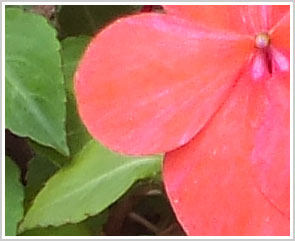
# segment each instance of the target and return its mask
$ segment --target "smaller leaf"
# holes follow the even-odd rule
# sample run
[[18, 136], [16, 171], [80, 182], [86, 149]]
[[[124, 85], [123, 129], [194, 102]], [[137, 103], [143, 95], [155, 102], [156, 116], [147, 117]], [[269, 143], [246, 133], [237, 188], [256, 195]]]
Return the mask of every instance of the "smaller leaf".
[[100, 214], [90, 217], [84, 221], [76, 224], [67, 224], [57, 227], [38, 228], [25, 231], [25, 232], [18, 234], [21, 236], [94, 236], [101, 235], [103, 228], [104, 223], [107, 221], [108, 215], [108, 211], [106, 210]]
[[81, 57], [84, 52], [87, 45], [90, 41], [91, 37], [89, 36], [80, 36], [78, 37], [69, 37], [65, 39], [61, 42], [61, 53], [63, 65], [62, 64], [64, 74], [65, 82], [65, 87], [67, 91], [67, 93], [73, 95], [73, 77], [79, 61]]
[[91, 138], [86, 128], [82, 123], [79, 116], [76, 106], [76, 102], [74, 98], [69, 95], [68, 94], [67, 113], [67, 121], [66, 125], [67, 133], [67, 140], [70, 151], [70, 153], [72, 157], [82, 149], [83, 147]]
[[137, 11], [141, 8], [140, 6], [128, 5], [122, 5], [118, 6], [110, 5], [87, 5], [83, 6], [79, 5], [65, 5], [67, 6], [62, 6], [62, 8], [58, 18], [62, 37], [63, 38], [70, 36], [85, 35], [91, 35], [97, 32], [100, 28], [104, 26], [110, 22], [124, 15], [131, 14]]
[[90, 37], [86, 36], [74, 37], [76, 38], [71, 37], [66, 39], [62, 41], [62, 49], [61, 54], [63, 62], [63, 70], [65, 78], [65, 85], [67, 93], [67, 120], [66, 124], [67, 134], [67, 140], [70, 151], [71, 156], [75, 155], [91, 138], [87, 131], [85, 127], [82, 123], [77, 110], [76, 106], [76, 102], [73, 89], [73, 77], [77, 67], [79, 61], [86, 47], [90, 40]]
[[45, 18], [36, 14], [25, 12], [19, 8], [8, 8], [5, 12], [5, 96], [5, 124], [7, 129], [20, 136], [29, 137], [33, 140], [41, 144], [55, 148], [59, 152], [65, 155], [70, 154], [66, 142], [65, 123], [66, 111], [65, 104], [66, 96], [65, 96], [63, 76], [61, 66], [61, 59], [59, 51], [60, 45], [56, 37], [56, 30], [50, 26]]
[[17, 166], [9, 157], [5, 157], [5, 234], [8, 236], [15, 236], [17, 231], [17, 227], [19, 222], [23, 216], [23, 207], [24, 193], [22, 184], [20, 182], [20, 172]]
[[35, 6], [31, 5], [6, 5], [5, 8], [19, 8], [25, 10], [25, 11], [30, 10]]
[[26, 231], [20, 234], [22, 236], [91, 236], [92, 234], [87, 225], [83, 223], [78, 223], [80, 224], [66, 224], [62, 226], [58, 227], [39, 228]]
[[55, 149], [41, 145], [38, 143], [33, 141], [29, 141], [28, 143], [33, 150], [36, 155], [42, 157], [46, 158], [52, 162], [55, 166], [59, 168], [63, 166], [70, 158], [71, 157], [65, 156], [56, 151]]
[[94, 216], [89, 217], [89, 218], [82, 222], [83, 223], [91, 230], [93, 236], [94, 235], [101, 235], [103, 230], [103, 226], [106, 222], [108, 218], [109, 214], [108, 209], [105, 209], [104, 211]]
[[138, 180], [156, 175], [161, 169], [162, 156], [152, 156], [140, 157], [122, 156], [112, 152], [92, 140], [75, 157], [72, 162], [62, 168], [48, 181], [46, 185], [37, 196], [33, 204], [27, 213], [20, 228], [22, 231], [38, 227], [57, 226], [67, 223], [76, 223], [85, 219], [102, 211], [122, 195]]
[[58, 169], [52, 162], [45, 157], [36, 155], [34, 158], [29, 161], [29, 164], [26, 178], [27, 182], [25, 188], [25, 206], [27, 210], [27, 208], [33, 200], [39, 191], [50, 177], [55, 173]]
[[51, 148], [40, 145], [34, 142], [30, 143], [35, 152], [39, 155], [45, 156], [49, 158], [55, 164], [60, 167], [62, 166], [77, 153], [81, 150], [81, 149], [91, 138], [81, 121], [76, 108], [76, 103], [75, 98], [73, 92], [73, 76], [75, 71], [77, 67], [78, 62], [88, 43], [91, 37], [85, 36], [81, 36], [79, 37], [70, 37], [62, 41], [61, 55], [62, 57], [64, 77], [65, 77], [65, 85], [67, 96], [67, 108], [66, 113], [67, 118], [66, 123], [67, 137], [67, 141], [70, 152], [70, 158], [62, 155]]

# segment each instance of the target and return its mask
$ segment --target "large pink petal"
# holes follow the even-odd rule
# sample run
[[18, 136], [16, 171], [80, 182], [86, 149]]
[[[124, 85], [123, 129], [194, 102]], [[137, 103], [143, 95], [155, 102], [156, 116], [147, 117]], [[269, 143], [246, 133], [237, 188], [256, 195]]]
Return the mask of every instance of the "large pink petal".
[[262, 127], [258, 131], [252, 156], [252, 162], [254, 166], [258, 186], [260, 190], [274, 207], [278, 209], [282, 214], [289, 218], [290, 214], [290, 93], [290, 89], [289, 84], [290, 80], [288, 75], [282, 75], [267, 81], [269, 103], [267, 107]]
[[149, 154], [169, 151], [186, 143], [200, 130], [228, 95], [240, 73], [244, 64], [248, 60], [253, 44], [253, 40], [238, 35], [222, 32], [211, 32], [180, 19], [163, 14], [142, 14], [136, 16], [120, 19], [95, 36], [81, 61], [75, 77], [75, 88], [79, 111], [80, 115], [88, 130], [93, 136], [111, 149], [129, 154]]
[[287, 12], [277, 23], [270, 31], [271, 35], [271, 43], [274, 47], [275, 48], [279, 50], [281, 55], [284, 55], [289, 58], [290, 50], [290, 12]]
[[[278, 31], [279, 32], [275, 33], [277, 39], [274, 41], [280, 40], [280, 35], [282, 38], [282, 34], [284, 39], [289, 39], [288, 41], [290, 41], [290, 6], [289, 5], [286, 5], [282, 6], [273, 6], [273, 9], [271, 17], [271, 21], [270, 28], [271, 26], [270, 32], [274, 32]], [[289, 44], [288, 47], [289, 49]]]
[[169, 6], [164, 6], [165, 10], [169, 13], [195, 22], [213, 28], [229, 30], [241, 33], [255, 34], [261, 32], [268, 31], [289, 9], [288, 5], [281, 6], [261, 5], [217, 5], [196, 5], [192, 6], [188, 5], [167, 5]]
[[[266, 90], [265, 81], [254, 81], [250, 78], [248, 73], [239, 81], [233, 93], [208, 124], [196, 137], [185, 146], [167, 154], [164, 163], [164, 178], [166, 190], [175, 212], [180, 222], [188, 235], [289, 235], [290, 220], [278, 210], [264, 193], [269, 188], [261, 190], [259, 185], [264, 177], [260, 175], [258, 183], [253, 173], [253, 165], [251, 157], [254, 148], [257, 143], [257, 134], [260, 130], [269, 104]], [[273, 181], [283, 173], [273, 176], [267, 175], [268, 180]], [[285, 172], [285, 163], [277, 170]], [[274, 155], [274, 159], [280, 157]]]
[[284, 72], [289, 73], [290, 71], [290, 12], [287, 12], [277, 23], [270, 31], [271, 39], [271, 50], [273, 69], [275, 71]]

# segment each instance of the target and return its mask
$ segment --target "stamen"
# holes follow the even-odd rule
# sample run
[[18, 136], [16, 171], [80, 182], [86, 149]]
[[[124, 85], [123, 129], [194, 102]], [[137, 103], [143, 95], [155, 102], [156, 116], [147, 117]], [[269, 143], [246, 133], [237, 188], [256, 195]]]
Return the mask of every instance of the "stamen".
[[255, 46], [258, 48], [262, 49], [263, 48], [267, 48], [265, 47], [269, 46], [270, 42], [270, 38], [268, 34], [266, 33], [261, 33], [257, 35], [256, 34], [255, 41]]

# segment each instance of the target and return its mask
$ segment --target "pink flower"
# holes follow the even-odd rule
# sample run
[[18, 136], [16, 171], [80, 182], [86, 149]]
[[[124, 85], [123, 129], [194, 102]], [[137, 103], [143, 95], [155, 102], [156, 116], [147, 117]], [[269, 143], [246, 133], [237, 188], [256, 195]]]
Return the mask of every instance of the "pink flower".
[[89, 132], [98, 140], [111, 149], [126, 154], [146, 154], [165, 153], [163, 172], [167, 193], [179, 221], [188, 235], [290, 235], [290, 227], [290, 135], [290, 96], [290, 13], [289, 6], [272, 6], [163, 6], [167, 14], [153, 13], [144, 13], [119, 19], [97, 34], [90, 44], [80, 64], [75, 77], [75, 88], [79, 112]]

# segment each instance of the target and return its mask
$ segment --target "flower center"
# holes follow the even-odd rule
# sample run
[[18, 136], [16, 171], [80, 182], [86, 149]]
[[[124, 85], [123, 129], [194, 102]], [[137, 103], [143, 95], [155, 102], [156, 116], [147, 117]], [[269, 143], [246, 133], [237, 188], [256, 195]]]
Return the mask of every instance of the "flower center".
[[270, 36], [266, 33], [260, 33], [256, 35], [255, 40], [255, 46], [258, 48], [262, 49], [267, 47], [268, 45], [269, 47], [270, 41]]
[[271, 76], [274, 70], [285, 71], [290, 71], [290, 61], [288, 57], [285, 53], [281, 52], [271, 45], [271, 38], [269, 34], [264, 32], [261, 32], [255, 36], [255, 47], [256, 49], [252, 64], [252, 76], [254, 80], [258, 80], [263, 78], [267, 78]]

